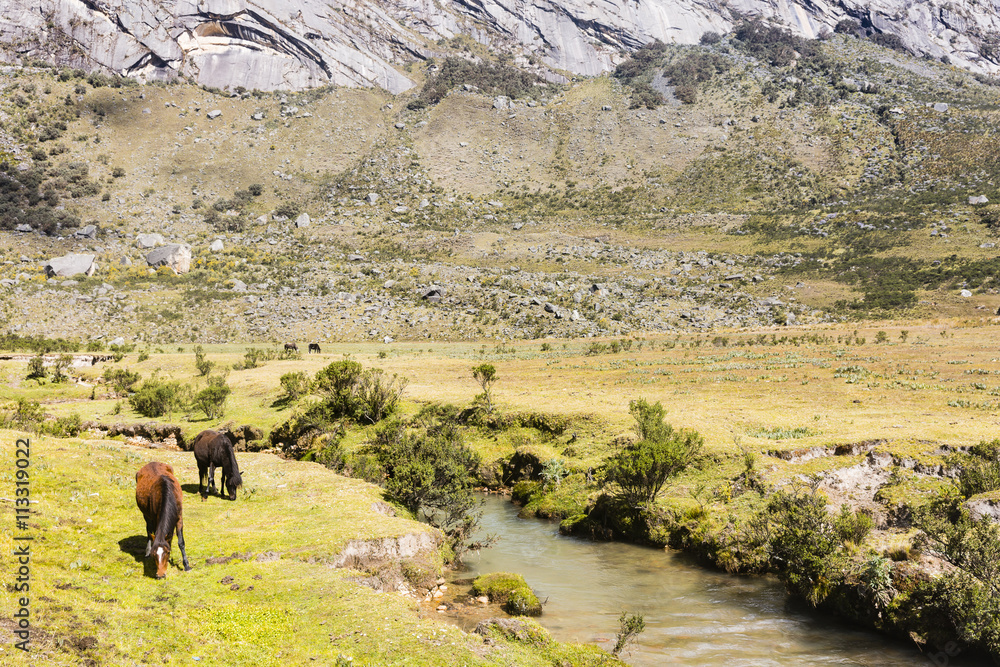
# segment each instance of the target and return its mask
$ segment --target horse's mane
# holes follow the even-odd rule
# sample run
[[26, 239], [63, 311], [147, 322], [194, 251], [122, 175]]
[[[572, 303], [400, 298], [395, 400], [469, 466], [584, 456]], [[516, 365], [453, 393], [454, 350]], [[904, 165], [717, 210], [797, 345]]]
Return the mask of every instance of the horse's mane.
[[175, 483], [168, 474], [160, 477], [159, 482], [161, 489], [162, 506], [160, 512], [159, 521], [156, 530], [156, 537], [162, 539], [169, 544], [172, 539], [172, 535], [179, 518], [180, 513], [175, 494]]
[[242, 484], [241, 473], [240, 473], [235, 455], [235, 450], [228, 438], [223, 436], [223, 454], [229, 467], [228, 476], [231, 479], [239, 486]]

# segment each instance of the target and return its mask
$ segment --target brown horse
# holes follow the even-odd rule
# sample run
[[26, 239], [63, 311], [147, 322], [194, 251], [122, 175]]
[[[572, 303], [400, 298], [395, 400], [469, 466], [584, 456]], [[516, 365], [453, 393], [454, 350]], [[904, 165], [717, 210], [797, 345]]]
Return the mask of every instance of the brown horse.
[[321, 349], [319, 344], [317, 343], [309, 343], [308, 348], [308, 352], [310, 353], [314, 352], [319, 353], [321, 353]]
[[207, 499], [208, 494], [216, 491], [214, 479], [216, 466], [220, 466], [222, 470], [220, 489], [225, 488], [229, 495], [230, 500], [236, 500], [236, 491], [242, 484], [242, 480], [231, 441], [226, 435], [212, 429], [208, 429], [198, 434], [193, 444], [193, 449], [199, 470], [199, 488], [203, 501]]
[[298, 350], [297, 344], [294, 342], [288, 342], [284, 344], [284, 350], [286, 351], [290, 351], [297, 352]]
[[175, 527], [185, 572], [191, 569], [186, 554], [183, 533], [182, 500], [180, 485], [170, 465], [159, 462], [150, 462], [136, 473], [136, 502], [144, 517], [148, 539], [145, 555], [147, 558], [155, 548], [156, 578], [165, 578]]

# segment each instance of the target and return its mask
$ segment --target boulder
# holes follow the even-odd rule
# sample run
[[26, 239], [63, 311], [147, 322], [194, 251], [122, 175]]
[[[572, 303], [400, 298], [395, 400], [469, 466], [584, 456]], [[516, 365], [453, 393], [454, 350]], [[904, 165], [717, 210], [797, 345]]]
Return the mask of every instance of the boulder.
[[233, 291], [238, 292], [246, 292], [248, 288], [247, 284], [242, 281], [238, 279], [234, 279]]
[[164, 239], [161, 234], [155, 233], [148, 234], [142, 233], [144, 234], [137, 234], [136, 238], [137, 246], [143, 249], [153, 248], [164, 244]]
[[980, 195], [978, 196], [968, 196], [968, 205], [984, 205], [990, 202], [985, 195]]
[[51, 259], [45, 264], [44, 268], [45, 272], [48, 277], [69, 277], [82, 274], [89, 276], [93, 275], [97, 268], [94, 255], [80, 254], [71, 254]]
[[941, 102], [933, 104], [933, 109], [938, 112], [943, 112], [947, 111], [949, 107], [948, 103]]
[[364, 257], [361, 255], [352, 253], [347, 256], [347, 261], [352, 262], [359, 262], [364, 261]]
[[77, 238], [81, 238], [96, 239], [97, 235], [97, 229], [95, 225], [88, 225], [78, 230], [73, 234]]
[[206, 114], [208, 119], [214, 119], [219, 117], [222, 115], [222, 111], [218, 109], [215, 109], [210, 111]]
[[375, 193], [369, 193], [365, 198], [366, 203], [370, 204], [375, 204], [379, 198], [379, 194]]
[[124, 338], [119, 336], [115, 338], [110, 341], [109, 345], [116, 346], [121, 346], [125, 344], [125, 340]]
[[181, 244], [170, 244], [154, 250], [149, 253], [146, 257], [147, 264], [152, 267], [166, 266], [172, 269], [177, 273], [185, 273], [190, 270], [191, 256], [191, 252], [189, 246]]
[[224, 242], [220, 239], [216, 239], [209, 245], [209, 250], [214, 253], [222, 252], [224, 249]]
[[306, 213], [302, 213], [295, 219], [295, 224], [296, 228], [308, 228], [311, 224], [311, 220], [310, 216]]
[[16, 232], [25, 233], [29, 233], [33, 231], [33, 229], [30, 225], [26, 224], [18, 224], [15, 229]]
[[511, 101], [509, 97], [503, 96], [498, 96], [494, 99], [493, 108], [496, 109], [509, 109], [511, 105]]
[[970, 290], [964, 289], [960, 291], [960, 296], [964, 298], [969, 298], [972, 296], [972, 292]]

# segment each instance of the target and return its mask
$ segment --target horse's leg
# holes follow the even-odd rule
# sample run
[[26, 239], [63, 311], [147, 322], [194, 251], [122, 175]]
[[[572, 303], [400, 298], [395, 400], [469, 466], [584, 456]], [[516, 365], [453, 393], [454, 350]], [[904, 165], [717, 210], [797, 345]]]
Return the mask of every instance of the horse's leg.
[[155, 524], [148, 520], [146, 522], [146, 530], [148, 537], [148, 539], [144, 557], [149, 557], [155, 533]]
[[216, 466], [214, 462], [210, 462], [209, 467], [209, 493], [216, 493], [216, 489], [214, 479], [215, 474]]
[[199, 491], [202, 499], [204, 502], [207, 498], [208, 493], [207, 488], [208, 487], [207, 472], [208, 467], [200, 462], [198, 463], [199, 473]]
[[179, 524], [176, 529], [178, 541], [178, 545], [181, 552], [185, 572], [191, 570], [187, 556], [186, 557], [185, 544], [183, 534], [183, 527]]
[[228, 475], [227, 475], [225, 466], [223, 465], [220, 480], [220, 484], [219, 488], [220, 492], [220, 495], [223, 495], [227, 488]]

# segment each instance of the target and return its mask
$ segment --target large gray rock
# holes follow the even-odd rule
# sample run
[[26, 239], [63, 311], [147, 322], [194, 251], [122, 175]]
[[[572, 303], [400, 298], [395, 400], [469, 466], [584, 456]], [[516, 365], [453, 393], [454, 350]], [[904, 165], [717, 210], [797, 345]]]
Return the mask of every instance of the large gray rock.
[[311, 221], [310, 216], [306, 213], [302, 213], [295, 219], [295, 224], [296, 228], [307, 228], [311, 225]]
[[157, 233], [141, 233], [136, 235], [136, 242], [138, 247], [144, 249], [152, 248], [164, 244], [164, 239], [162, 235]]
[[209, 245], [209, 250], [214, 253], [222, 252], [224, 249], [224, 242], [220, 239], [216, 239]]
[[49, 277], [70, 277], [82, 274], [88, 276], [93, 275], [97, 268], [94, 255], [84, 254], [67, 254], [67, 255], [50, 259], [44, 266], [45, 273]]
[[147, 254], [146, 259], [148, 265], [153, 267], [166, 266], [178, 273], [185, 273], [190, 270], [191, 254], [189, 246], [180, 244], [170, 244], [154, 250]]

